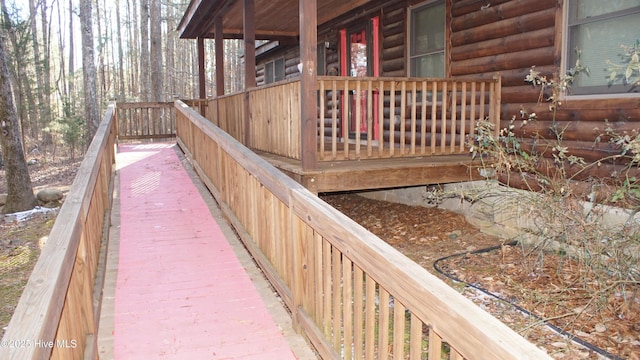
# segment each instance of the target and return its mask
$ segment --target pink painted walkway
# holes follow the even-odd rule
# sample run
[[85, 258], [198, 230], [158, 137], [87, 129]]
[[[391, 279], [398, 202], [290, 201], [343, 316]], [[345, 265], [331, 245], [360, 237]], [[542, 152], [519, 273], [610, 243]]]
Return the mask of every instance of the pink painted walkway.
[[172, 144], [152, 144], [148, 145], [120, 145], [117, 161], [120, 169], [120, 202], [121, 219], [119, 261], [115, 294], [114, 345], [114, 359], [291, 359], [295, 358], [281, 331], [274, 322], [259, 294], [181, 163]]

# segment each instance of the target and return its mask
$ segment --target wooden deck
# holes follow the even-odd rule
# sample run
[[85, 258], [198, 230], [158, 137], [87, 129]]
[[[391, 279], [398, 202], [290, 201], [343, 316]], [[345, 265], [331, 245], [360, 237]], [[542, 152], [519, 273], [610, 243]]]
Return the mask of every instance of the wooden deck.
[[107, 285], [111, 276], [112, 289], [106, 286], [99, 339], [100, 358], [127, 359], [165, 358], [170, 359], [308, 359], [314, 356], [303, 341], [290, 330], [290, 320], [242, 247], [230, 230], [222, 231], [227, 226], [221, 216], [215, 219], [200, 192], [183, 166], [173, 143], [156, 143], [141, 145], [120, 145], [117, 157], [120, 207], [114, 214], [119, 214], [119, 249], [112, 246], [107, 266]]
[[284, 157], [266, 153], [257, 153], [275, 166], [314, 193], [406, 187], [443, 183], [468, 181], [482, 179], [478, 170], [481, 166], [480, 161], [471, 159], [470, 154], [454, 154], [397, 158], [331, 161], [318, 162], [316, 171], [304, 171], [299, 160]]

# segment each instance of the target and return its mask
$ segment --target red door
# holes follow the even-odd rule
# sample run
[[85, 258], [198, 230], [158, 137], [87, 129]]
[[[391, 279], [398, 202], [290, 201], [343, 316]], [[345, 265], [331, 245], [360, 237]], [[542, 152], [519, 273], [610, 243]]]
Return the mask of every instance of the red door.
[[[341, 62], [342, 76], [363, 77], [379, 76], [377, 55], [378, 53], [378, 17], [372, 19], [363, 25], [348, 29], [341, 30]], [[365, 89], [358, 94], [351, 92], [348, 96], [348, 109], [343, 112], [343, 126], [348, 126], [350, 139], [359, 136], [366, 140], [368, 130], [373, 130], [373, 139], [378, 139], [376, 99], [378, 95], [374, 93], [373, 104], [373, 129], [369, 129], [368, 114], [367, 109], [367, 92]], [[355, 112], [359, 103], [360, 109], [359, 117]]]

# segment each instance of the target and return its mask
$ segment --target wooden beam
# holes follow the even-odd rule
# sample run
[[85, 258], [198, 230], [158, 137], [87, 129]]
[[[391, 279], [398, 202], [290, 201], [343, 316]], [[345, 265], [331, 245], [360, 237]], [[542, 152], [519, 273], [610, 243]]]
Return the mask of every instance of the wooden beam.
[[245, 91], [256, 86], [256, 78], [255, 71], [256, 73], [255, 50], [255, 30], [256, 32], [255, 24], [256, 20], [255, 5], [255, 0], [244, 0], [243, 16], [244, 38], [245, 52], [244, 56], [245, 64]]
[[224, 70], [224, 44], [223, 25], [223, 21], [221, 17], [218, 17], [214, 23], [215, 49], [216, 78], [216, 95], [220, 96], [224, 95], [225, 91]]
[[300, 53], [300, 61], [302, 65], [301, 74], [300, 106], [301, 116], [301, 161], [302, 169], [306, 171], [315, 169], [317, 165], [317, 74], [316, 70], [317, 64], [317, 0], [299, 0]]
[[248, 148], [250, 145], [251, 133], [250, 129], [251, 117], [251, 111], [249, 99], [249, 89], [256, 88], [256, 72], [255, 49], [255, 24], [256, 20], [255, 7], [255, 0], [244, 0], [243, 7], [243, 18], [244, 38], [245, 54], [244, 52], [245, 68], [244, 119], [244, 124], [245, 134], [244, 143]]
[[[206, 86], [205, 60], [204, 42], [204, 38], [200, 37], [197, 40], [198, 65], [199, 87], [199, 99], [207, 99]], [[205, 104], [201, 104], [200, 108], [200, 112], [204, 117], [205, 111]]]

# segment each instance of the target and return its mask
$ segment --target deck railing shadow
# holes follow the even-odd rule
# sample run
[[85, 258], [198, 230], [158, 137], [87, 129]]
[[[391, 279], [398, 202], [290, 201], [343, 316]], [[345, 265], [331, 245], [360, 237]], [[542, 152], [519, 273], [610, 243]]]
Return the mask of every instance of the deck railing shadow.
[[303, 332], [324, 359], [371, 359], [375, 358], [414, 359], [522, 359], [546, 359], [547, 355], [424, 269], [326, 203], [278, 170], [225, 132], [181, 103], [176, 101], [176, 118], [177, 140], [235, 228], [248, 249], [291, 311], [297, 329]]

